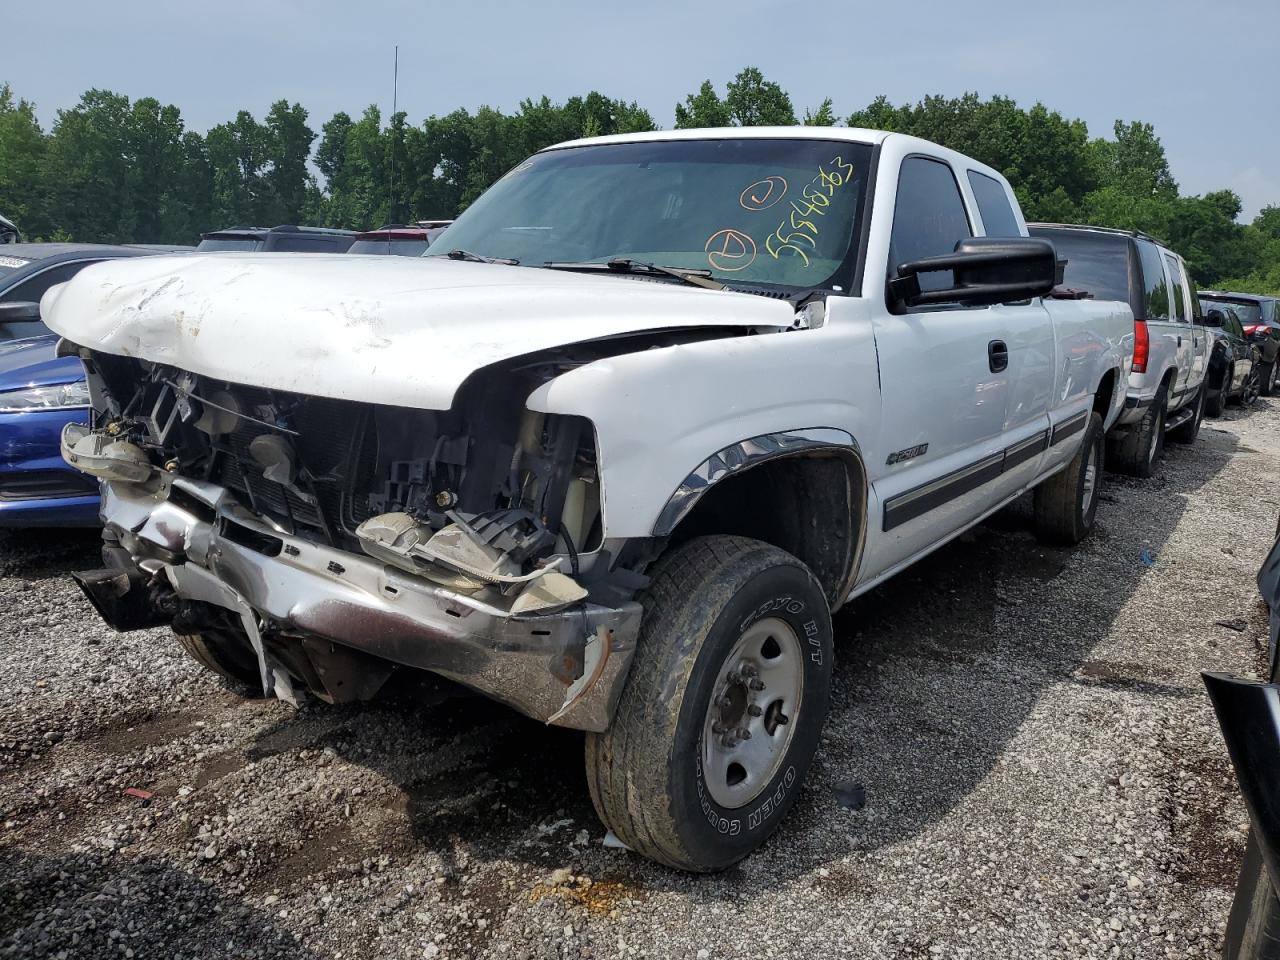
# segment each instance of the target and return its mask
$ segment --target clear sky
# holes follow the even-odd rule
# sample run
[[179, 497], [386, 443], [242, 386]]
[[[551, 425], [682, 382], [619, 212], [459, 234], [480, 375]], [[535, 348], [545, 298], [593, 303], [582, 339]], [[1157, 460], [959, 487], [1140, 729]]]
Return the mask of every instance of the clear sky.
[[45, 124], [92, 86], [177, 104], [190, 128], [204, 130], [246, 108], [259, 116], [280, 97], [304, 104], [316, 129], [338, 109], [355, 115], [373, 101], [390, 110], [392, 46], [400, 44], [400, 106], [413, 122], [460, 107], [513, 109], [523, 97], [547, 95], [556, 101], [594, 89], [647, 106], [660, 126], [673, 126], [674, 104], [709, 77], [720, 89], [742, 66], [755, 65], [790, 93], [798, 113], [831, 95], [842, 118], [883, 92], [894, 102], [915, 101], [927, 94], [1004, 94], [1086, 120], [1093, 135], [1109, 133], [1115, 118], [1153, 122], [1183, 193], [1232, 188], [1244, 199], [1244, 219], [1280, 200], [1280, 0], [1086, 0], [1012, 3], [1002, 0], [769, 3], [762, 0], [631, 0], [627, 2], [467, 0], [206, 0], [26, 3], [16, 0], [0, 12], [0, 78], [36, 105]]

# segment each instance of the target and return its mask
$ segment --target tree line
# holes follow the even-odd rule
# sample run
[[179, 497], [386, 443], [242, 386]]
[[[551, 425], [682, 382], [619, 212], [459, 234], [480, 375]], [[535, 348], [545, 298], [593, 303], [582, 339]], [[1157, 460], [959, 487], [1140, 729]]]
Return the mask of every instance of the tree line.
[[[247, 110], [203, 133], [187, 129], [178, 107], [147, 96], [135, 101], [107, 90], [88, 90], [74, 107], [58, 111], [48, 131], [39, 124], [34, 105], [0, 83], [0, 210], [32, 237], [108, 242], [193, 243], [202, 231], [238, 224], [298, 223], [368, 229], [390, 222], [454, 217], [507, 170], [541, 147], [572, 138], [659, 129], [650, 113], [633, 101], [612, 99], [596, 91], [555, 104], [547, 97], [525, 100], [511, 113], [483, 106], [473, 112], [463, 108], [411, 125], [404, 111], [387, 118], [373, 105], [356, 118], [340, 111], [315, 130], [303, 105], [278, 100], [260, 120]], [[1143, 230], [1161, 238], [1184, 256], [1198, 284], [1280, 294], [1280, 205], [1267, 206], [1250, 224], [1239, 224], [1240, 198], [1228, 189], [1193, 196], [1181, 194], [1151, 123], [1116, 121], [1109, 137], [1091, 137], [1084, 121], [1065, 117], [1040, 103], [1025, 109], [1008, 97], [932, 96], [914, 104], [894, 104], [882, 95], [844, 118], [837, 115], [832, 98], [798, 112], [786, 91], [749, 66], [719, 89], [709, 79], [674, 107], [675, 127], [845, 124], [914, 134], [946, 145], [1000, 170], [1014, 186], [1027, 218]]]

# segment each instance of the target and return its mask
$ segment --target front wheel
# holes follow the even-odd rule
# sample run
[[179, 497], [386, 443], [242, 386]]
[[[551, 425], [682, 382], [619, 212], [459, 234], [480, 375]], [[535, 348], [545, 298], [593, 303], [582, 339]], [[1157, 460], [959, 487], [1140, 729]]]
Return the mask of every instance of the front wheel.
[[246, 696], [261, 695], [262, 684], [257, 656], [247, 636], [238, 631], [219, 629], [207, 629], [199, 632], [183, 633], [174, 631], [179, 644], [190, 657], [206, 669], [223, 679], [233, 691]]
[[1222, 376], [1219, 387], [1211, 392], [1206, 400], [1206, 415], [1215, 418], [1221, 417], [1225, 410], [1226, 398], [1229, 392], [1234, 375], [1233, 367], [1228, 367]]
[[776, 829], [795, 800], [818, 743], [827, 710], [832, 662], [832, 630], [827, 600], [812, 573], [798, 559], [768, 544], [740, 537], [712, 536], [690, 540], [658, 560], [642, 603], [645, 611], [632, 670], [610, 730], [586, 738], [586, 764], [591, 797], [601, 819], [631, 850], [676, 869], [705, 872], [727, 868], [761, 845]]
[[1064, 545], [1074, 545], [1084, 539], [1094, 526], [1100, 484], [1105, 461], [1102, 419], [1098, 412], [1091, 412], [1088, 418], [1080, 448], [1066, 467], [1037, 486], [1034, 493], [1034, 518], [1037, 535], [1045, 542]]

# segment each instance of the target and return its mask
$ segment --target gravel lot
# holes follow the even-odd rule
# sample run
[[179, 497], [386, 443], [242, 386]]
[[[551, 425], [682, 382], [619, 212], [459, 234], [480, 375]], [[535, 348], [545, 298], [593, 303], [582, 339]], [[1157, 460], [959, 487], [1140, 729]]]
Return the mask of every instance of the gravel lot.
[[[793, 814], [764, 850], [727, 874], [705, 879], [675, 874], [603, 845], [582, 775], [581, 740], [425, 681], [406, 680], [386, 702], [346, 709], [238, 699], [188, 661], [164, 630], [117, 636], [101, 625], [64, 572], [96, 564], [94, 535], [0, 535], [0, 957], [659, 957], [1207, 957], [1217, 955], [1246, 821], [1197, 671], [1208, 668], [1254, 673], [1266, 623], [1253, 581], [1280, 512], [1280, 400], [1261, 400], [1253, 412], [1208, 422], [1193, 448], [1171, 445], [1158, 477], [1146, 483], [1109, 478], [1094, 537], [1074, 551], [1041, 548], [1029, 535], [1025, 505], [1017, 505], [840, 614], [833, 711], [816, 765]], [[852, 811], [837, 800], [850, 781], [865, 786], [866, 806]]]

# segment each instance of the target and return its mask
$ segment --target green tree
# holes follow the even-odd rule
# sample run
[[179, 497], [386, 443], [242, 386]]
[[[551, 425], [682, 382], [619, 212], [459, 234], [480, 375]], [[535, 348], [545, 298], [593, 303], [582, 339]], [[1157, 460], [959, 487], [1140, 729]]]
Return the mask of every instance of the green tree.
[[824, 99], [816, 110], [805, 110], [803, 125], [814, 126], [834, 126], [836, 122], [832, 99], [828, 97]]
[[734, 80], [728, 83], [724, 103], [734, 124], [740, 126], [796, 125], [797, 120], [790, 98], [777, 83], [765, 80], [760, 70], [754, 67], [747, 67], [738, 73]]
[[0, 212], [16, 223], [28, 237], [46, 236], [53, 230], [46, 204], [44, 171], [48, 142], [36, 118], [34, 105], [25, 100], [15, 98], [8, 83], [0, 84]]
[[675, 125], [677, 129], [724, 127], [731, 125], [731, 115], [728, 107], [720, 98], [710, 80], [704, 80], [698, 92], [687, 96], [684, 104], [677, 104], [675, 108]]
[[139, 228], [135, 195], [137, 180], [130, 168], [130, 132], [131, 110], [128, 98], [108, 91], [94, 89], [85, 93], [74, 108], [58, 112], [48, 143], [44, 190], [49, 198], [50, 218], [54, 227], [77, 241], [118, 242], [134, 239]]
[[316, 135], [307, 124], [308, 113], [300, 104], [279, 100], [272, 105], [267, 115], [263, 134], [265, 154], [268, 166], [263, 175], [263, 195], [264, 215], [266, 220], [281, 223], [296, 223], [302, 218], [310, 176], [307, 165]]

